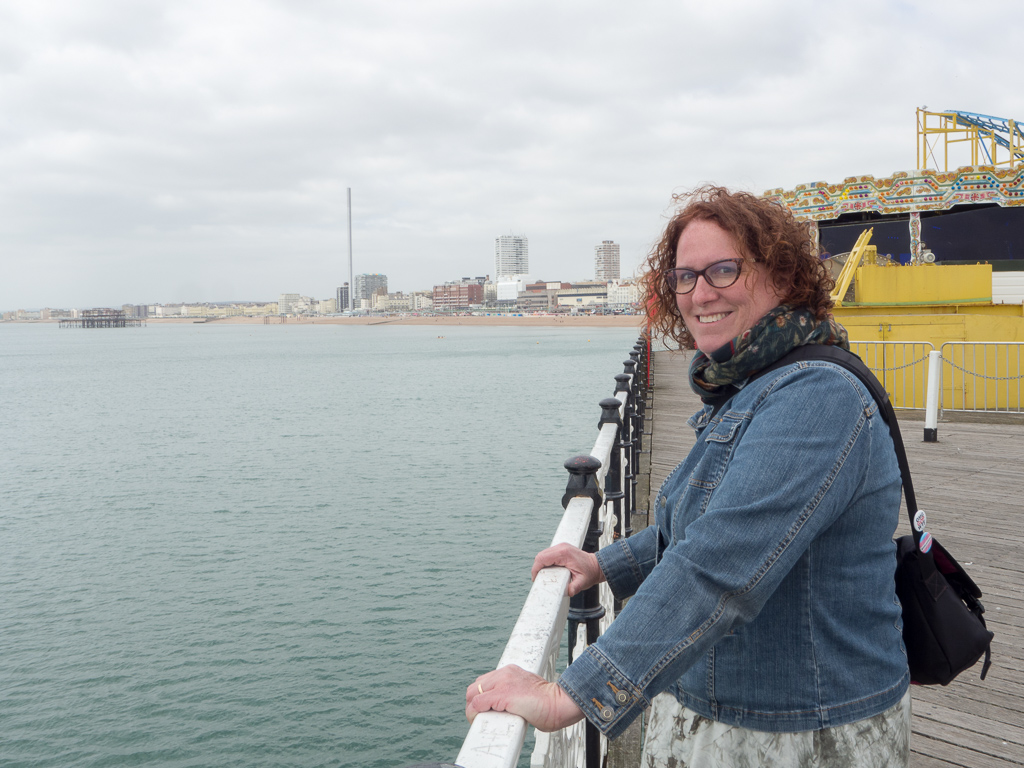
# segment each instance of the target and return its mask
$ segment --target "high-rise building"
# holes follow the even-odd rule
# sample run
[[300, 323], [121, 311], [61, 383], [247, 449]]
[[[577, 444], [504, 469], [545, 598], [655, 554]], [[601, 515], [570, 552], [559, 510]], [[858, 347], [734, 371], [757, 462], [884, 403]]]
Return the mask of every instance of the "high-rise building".
[[605, 240], [599, 245], [595, 246], [595, 280], [607, 282], [620, 279], [620, 246], [610, 240]]
[[346, 311], [351, 308], [349, 304], [349, 283], [345, 282], [344, 284], [336, 289], [336, 312], [342, 312]]
[[127, 318], [146, 318], [148, 314], [148, 305], [142, 305], [122, 304], [122, 310]]
[[360, 308], [362, 301], [367, 301], [366, 308], [372, 308], [373, 304], [373, 296], [380, 293], [387, 294], [388, 290], [387, 276], [382, 274], [373, 273], [371, 274], [360, 274], [355, 276], [354, 281], [355, 281], [353, 298], [355, 307]]
[[528, 238], [514, 235], [502, 235], [495, 239], [495, 283], [505, 279], [529, 274], [528, 260]]
[[300, 294], [294, 293], [283, 293], [279, 295], [278, 308], [278, 315], [287, 315], [297, 313], [301, 298]]

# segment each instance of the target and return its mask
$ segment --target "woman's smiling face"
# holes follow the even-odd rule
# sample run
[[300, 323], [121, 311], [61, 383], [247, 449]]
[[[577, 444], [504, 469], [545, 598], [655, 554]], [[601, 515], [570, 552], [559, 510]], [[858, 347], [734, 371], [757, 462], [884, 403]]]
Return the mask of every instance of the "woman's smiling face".
[[676, 267], [702, 271], [711, 264], [727, 259], [744, 258], [739, 279], [727, 288], [715, 288], [702, 276], [697, 278], [696, 285], [690, 293], [676, 295], [676, 303], [684, 322], [698, 349], [708, 355], [750, 328], [768, 312], [778, 306], [781, 301], [763, 266], [755, 263], [745, 254], [740, 252], [732, 236], [711, 220], [696, 220], [687, 225], [680, 236], [676, 250]]

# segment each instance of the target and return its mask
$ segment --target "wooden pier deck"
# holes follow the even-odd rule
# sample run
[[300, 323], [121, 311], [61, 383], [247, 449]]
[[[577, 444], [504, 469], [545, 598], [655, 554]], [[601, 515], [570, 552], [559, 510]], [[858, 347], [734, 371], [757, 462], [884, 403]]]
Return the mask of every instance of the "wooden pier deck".
[[[946, 687], [913, 687], [912, 768], [1001, 768], [1024, 765], [1024, 424], [940, 422], [938, 443], [923, 443], [923, 423], [901, 413], [900, 422], [920, 507], [928, 512], [931, 532], [957, 557], [982, 589], [988, 626], [995, 634], [992, 666], [985, 681], [979, 680], [980, 663]], [[664, 478], [687, 453], [695, 438], [684, 422], [700, 405], [687, 383], [688, 356], [682, 353], [656, 352], [653, 367], [653, 410], [651, 418], [650, 490], [655, 494]], [[898, 534], [910, 533], [904, 509]]]

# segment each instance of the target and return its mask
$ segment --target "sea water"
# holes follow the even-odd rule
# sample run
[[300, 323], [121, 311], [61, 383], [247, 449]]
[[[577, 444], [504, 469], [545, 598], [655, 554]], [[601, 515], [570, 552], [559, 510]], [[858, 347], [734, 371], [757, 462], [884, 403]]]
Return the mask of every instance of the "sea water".
[[397, 766], [454, 759], [466, 732], [464, 689], [475, 676], [494, 667], [529, 589], [531, 556], [550, 541], [561, 513], [565, 458], [590, 451], [597, 433], [598, 401], [609, 394], [638, 333], [628, 328], [179, 324], [129, 329], [60, 329], [54, 324], [0, 326], [0, 764], [6, 767], [139, 766]]

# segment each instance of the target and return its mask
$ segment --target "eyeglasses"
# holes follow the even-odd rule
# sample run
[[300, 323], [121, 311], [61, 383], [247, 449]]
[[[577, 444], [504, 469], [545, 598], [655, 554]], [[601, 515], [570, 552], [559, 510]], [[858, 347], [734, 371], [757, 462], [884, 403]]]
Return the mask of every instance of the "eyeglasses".
[[734, 284], [740, 275], [743, 259], [726, 259], [714, 263], [702, 270], [695, 270], [687, 268], [676, 268], [665, 271], [664, 276], [667, 284], [676, 294], [687, 294], [694, 290], [698, 277], [703, 276], [709, 285], [716, 288], [726, 288]]

